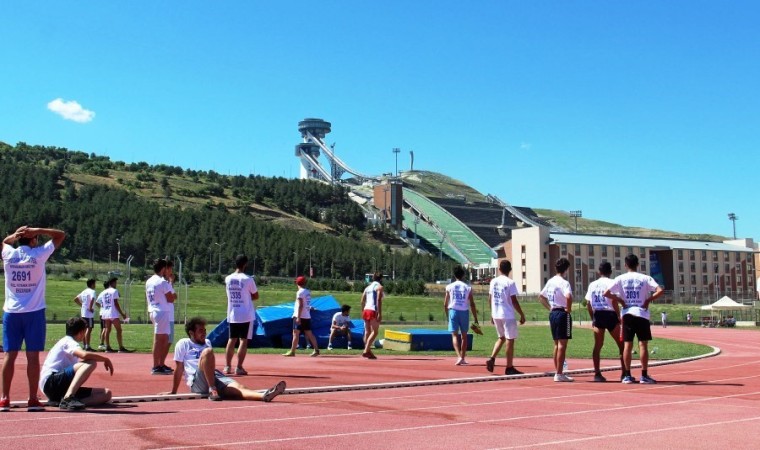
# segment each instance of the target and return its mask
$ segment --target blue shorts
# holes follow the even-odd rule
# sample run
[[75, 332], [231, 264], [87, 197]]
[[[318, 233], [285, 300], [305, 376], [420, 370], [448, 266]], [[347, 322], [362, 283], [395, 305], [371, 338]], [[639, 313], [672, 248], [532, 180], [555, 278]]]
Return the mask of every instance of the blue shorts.
[[[62, 371], [51, 374], [43, 386], [43, 392], [51, 402], [59, 402], [64, 397], [74, 378], [75, 374], [74, 367], [70, 366]], [[74, 395], [77, 398], [81, 400], [92, 395], [92, 388], [84, 387], [80, 387]]]
[[469, 329], [469, 311], [466, 310], [462, 311], [453, 309], [449, 309], [448, 320], [448, 331], [454, 333], [467, 333]]
[[550, 326], [553, 340], [559, 340], [572, 339], [572, 317], [564, 310], [552, 310], [550, 313]]
[[44, 350], [46, 335], [46, 329], [45, 308], [37, 311], [22, 313], [11, 313], [5, 312], [3, 316], [3, 347], [5, 352], [20, 351], [22, 346], [22, 342], [25, 342], [25, 347], [27, 352], [35, 352]]

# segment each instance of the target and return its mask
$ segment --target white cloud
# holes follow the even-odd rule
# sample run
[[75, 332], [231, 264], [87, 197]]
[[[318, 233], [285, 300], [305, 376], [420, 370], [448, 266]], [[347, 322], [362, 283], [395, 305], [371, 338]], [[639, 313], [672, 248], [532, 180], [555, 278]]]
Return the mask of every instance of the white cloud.
[[520, 149], [525, 151], [529, 151], [531, 149], [532, 145], [531, 143], [526, 142], [522, 142], [520, 145]]
[[56, 98], [47, 104], [47, 108], [67, 120], [71, 120], [80, 123], [86, 123], [92, 121], [95, 116], [95, 112], [85, 109], [77, 102], [72, 100], [70, 101], [65, 101], [61, 98]]

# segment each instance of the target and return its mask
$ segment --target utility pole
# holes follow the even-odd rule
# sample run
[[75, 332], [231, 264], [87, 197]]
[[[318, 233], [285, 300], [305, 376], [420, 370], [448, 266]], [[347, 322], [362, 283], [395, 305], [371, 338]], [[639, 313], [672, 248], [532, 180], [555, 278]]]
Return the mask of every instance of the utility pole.
[[312, 258], [312, 252], [314, 248], [315, 247], [308, 247], [304, 249], [308, 251], [309, 251], [309, 277], [313, 277]]
[[733, 239], [736, 239], [736, 230], [735, 221], [739, 219], [738, 216], [737, 217], [735, 213], [729, 213], [728, 216], [729, 220], [732, 221], [733, 227]]
[[583, 216], [582, 215], [582, 211], [580, 210], [576, 210], [574, 211], [570, 211], [570, 216], [574, 218], [575, 220], [575, 232], [577, 235], [578, 231], [578, 218]]
[[215, 242], [214, 245], [217, 245], [219, 248], [218, 268], [218, 274], [221, 274], [221, 253], [222, 247], [225, 243], [226, 242], [219, 243]]
[[393, 148], [392, 152], [395, 154], [395, 168], [396, 166], [395, 172], [395, 176], [398, 177], [398, 155], [400, 151], [400, 148]]

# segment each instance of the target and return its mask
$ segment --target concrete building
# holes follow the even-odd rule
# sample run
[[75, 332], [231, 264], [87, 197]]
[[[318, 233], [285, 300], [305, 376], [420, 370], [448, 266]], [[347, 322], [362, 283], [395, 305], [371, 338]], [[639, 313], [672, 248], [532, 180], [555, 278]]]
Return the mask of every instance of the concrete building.
[[640, 271], [653, 277], [663, 286], [673, 300], [679, 302], [692, 301], [700, 303], [727, 295], [737, 300], [751, 300], [755, 298], [755, 252], [756, 244], [750, 239], [745, 239], [715, 242], [674, 239], [595, 235], [550, 232], [547, 227], [532, 227], [512, 230], [511, 240], [504, 244], [505, 257], [513, 263], [512, 277], [523, 293], [531, 294], [538, 293], [549, 278], [554, 275], [554, 264], [561, 257], [566, 257], [571, 263], [568, 276], [576, 298], [584, 294], [590, 282], [596, 279], [598, 265], [605, 260], [612, 263], [613, 277], [625, 272], [624, 258], [629, 254], [638, 255], [640, 263]]

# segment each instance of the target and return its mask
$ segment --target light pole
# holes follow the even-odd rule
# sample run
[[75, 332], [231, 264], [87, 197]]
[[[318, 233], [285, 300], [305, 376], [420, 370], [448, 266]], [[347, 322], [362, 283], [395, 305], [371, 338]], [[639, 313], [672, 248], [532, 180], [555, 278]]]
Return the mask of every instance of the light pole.
[[400, 148], [393, 148], [392, 152], [395, 154], [395, 172], [397, 178], [398, 176], [398, 155], [400, 151]]
[[580, 210], [576, 210], [574, 211], [570, 211], [570, 216], [574, 218], [575, 220], [575, 232], [577, 235], [578, 231], [578, 218], [583, 216], [582, 215], [582, 211]]
[[304, 249], [308, 251], [309, 251], [309, 277], [313, 277], [312, 260], [312, 252], [314, 249], [314, 247], [308, 247]]
[[214, 245], [216, 245], [219, 247], [219, 251], [218, 256], [219, 254], [218, 261], [218, 274], [221, 274], [221, 253], [222, 247], [225, 243], [226, 242], [219, 243], [215, 242]]
[[295, 252], [292, 252], [295, 257], [295, 276], [298, 277], [298, 253], [294, 251]]
[[120, 252], [120, 238], [116, 238], [117, 248], [117, 264], [116, 268], [117, 272], [119, 270]]
[[212, 269], [212, 247], [211, 244], [208, 248], [209, 253], [209, 257], [208, 259], [209, 263], [208, 268], [209, 277]]
[[375, 257], [371, 257], [372, 265], [373, 269], [373, 275], [376, 271], [376, 259]]
[[729, 220], [732, 221], [733, 227], [733, 238], [736, 239], [736, 230], [735, 221], [739, 219], [736, 215], [735, 213], [729, 213], [728, 216]]

